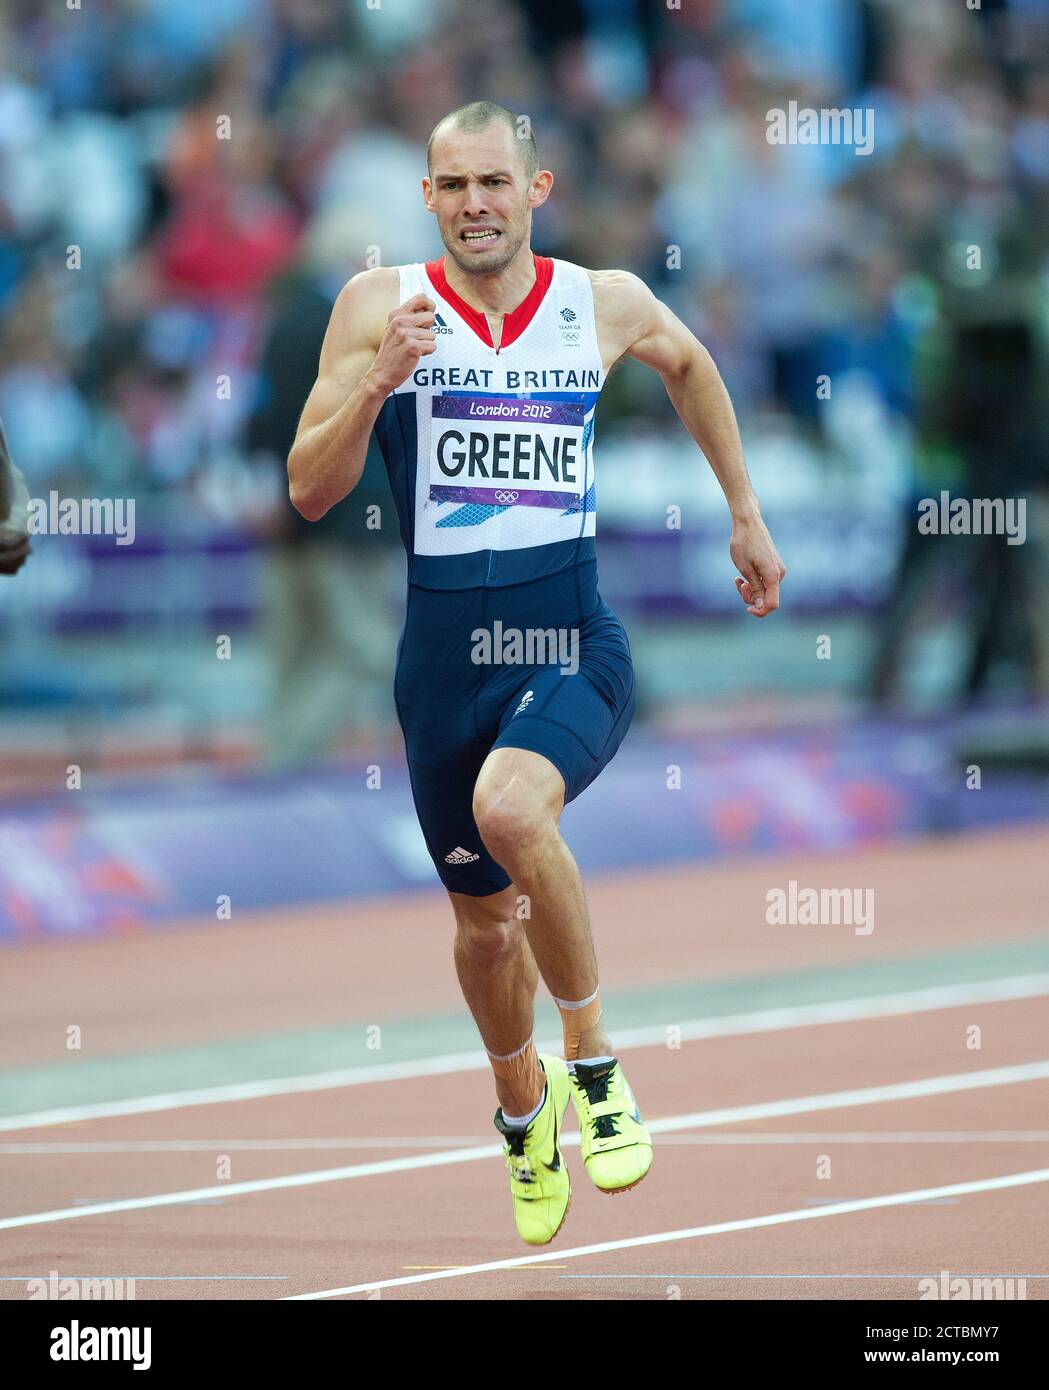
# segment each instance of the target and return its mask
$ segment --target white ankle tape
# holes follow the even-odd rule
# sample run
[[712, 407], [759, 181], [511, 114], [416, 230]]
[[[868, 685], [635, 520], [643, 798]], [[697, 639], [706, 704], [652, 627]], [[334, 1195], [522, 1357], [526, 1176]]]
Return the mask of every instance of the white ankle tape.
[[486, 1048], [486, 1052], [490, 1059], [494, 1061], [505, 1062], [510, 1061], [523, 1055], [532, 1044], [534, 1039], [534, 1033], [522, 1046], [508, 1054], [503, 1055], [495, 1054]]
[[592, 994], [583, 1000], [575, 1001], [569, 1001], [560, 999], [554, 996], [554, 1001], [560, 1009], [575, 1010], [583, 1008], [592, 1003], [597, 997], [600, 991], [599, 986]]

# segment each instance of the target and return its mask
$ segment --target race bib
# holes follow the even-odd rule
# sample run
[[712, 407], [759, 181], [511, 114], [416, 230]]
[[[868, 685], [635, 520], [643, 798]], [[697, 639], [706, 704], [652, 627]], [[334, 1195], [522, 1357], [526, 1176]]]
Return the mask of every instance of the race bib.
[[564, 509], [578, 507], [586, 471], [583, 441], [584, 401], [554, 402], [513, 397], [434, 395], [432, 401], [429, 495], [430, 500]]

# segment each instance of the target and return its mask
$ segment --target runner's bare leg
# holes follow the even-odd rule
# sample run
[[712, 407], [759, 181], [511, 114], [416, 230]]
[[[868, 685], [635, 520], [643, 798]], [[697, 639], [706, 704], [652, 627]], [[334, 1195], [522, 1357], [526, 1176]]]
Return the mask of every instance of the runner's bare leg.
[[[557, 825], [564, 807], [564, 782], [560, 773], [547, 758], [528, 750], [506, 747], [493, 750], [483, 765], [476, 784], [473, 810], [481, 836], [491, 855], [512, 875], [514, 891], [524, 898], [526, 913], [522, 922], [538, 970], [555, 1000], [580, 1001], [588, 998], [598, 989], [598, 970], [580, 871]], [[576, 1055], [582, 1057], [611, 1054], [611, 1042], [600, 1020], [581, 1034]]]

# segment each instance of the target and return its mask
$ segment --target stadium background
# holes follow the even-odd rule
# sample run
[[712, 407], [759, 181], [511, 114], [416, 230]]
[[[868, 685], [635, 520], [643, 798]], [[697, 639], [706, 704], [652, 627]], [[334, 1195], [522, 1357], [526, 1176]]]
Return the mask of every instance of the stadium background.
[[[922, 0], [682, 0], [680, 7], [630, 0], [267, 0], [100, 0], [78, 12], [41, 0], [11, 0], [0, 8], [0, 417], [34, 498], [135, 499], [134, 544], [103, 535], [41, 535], [18, 578], [0, 581], [0, 969], [5, 978], [0, 1117], [141, 1095], [371, 1059], [357, 1036], [359, 1021], [417, 1014], [415, 1031], [386, 1027], [386, 1058], [475, 1043], [443, 958], [450, 917], [415, 823], [392, 702], [392, 667], [403, 601], [403, 561], [382, 464], [373, 450], [361, 487], [317, 527], [287, 506], [283, 464], [336, 290], [356, 270], [441, 254], [419, 191], [427, 135], [441, 113], [482, 96], [528, 114], [555, 191], [533, 222], [538, 252], [641, 274], [710, 348], [733, 395], [762, 508], [789, 571], [780, 612], [756, 624], [735, 596], [723, 498], [652, 373], [628, 363], [608, 381], [597, 418], [601, 590], [628, 626], [638, 674], [639, 716], [600, 788], [568, 808], [563, 826], [592, 892], [597, 939], [621, 1018], [652, 1026], [664, 1004], [630, 1003], [629, 986], [673, 983], [685, 1015], [837, 988], [812, 970], [856, 969], [871, 993], [903, 978], [925, 985], [1044, 966], [1046, 921], [1035, 873], [1049, 819], [1046, 356], [1049, 313], [1049, 7], [1040, 0]], [[765, 924], [765, 891], [789, 874], [815, 883], [876, 885], [885, 903], [869, 947], [847, 931], [785, 940]], [[916, 502], [941, 493], [1026, 500], [1027, 536], [918, 536]], [[874, 149], [769, 144], [766, 112], [790, 103], [874, 111]], [[626, 910], [660, 914], [667, 934], [639, 961]], [[412, 985], [395, 989], [378, 938], [419, 953]], [[660, 866], [699, 870], [672, 910], [659, 899]], [[95, 1025], [86, 1053], [69, 1052], [64, 1029], [85, 1016]], [[261, 979], [265, 960], [283, 961], [285, 984]]]
[[[436, 232], [419, 199], [420, 153], [436, 114], [485, 93], [529, 114], [557, 192], [534, 220], [537, 249], [585, 264], [627, 266], [643, 276], [711, 348], [737, 405], [755, 483], [791, 576], [775, 623], [743, 623], [729, 574], [723, 499], [653, 375], [630, 363], [610, 380], [599, 411], [603, 591], [628, 623], [639, 668], [641, 724], [677, 730], [857, 729], [886, 711], [925, 719], [932, 742], [907, 744], [926, 772], [944, 763], [944, 722], [973, 708], [1014, 711], [992, 721], [993, 740], [1014, 745], [1017, 714], [1049, 685], [1049, 628], [1045, 616], [1045, 354], [1049, 87], [1045, 5], [820, 1], [805, 10], [772, 0], [682, 4], [341, 2], [105, 3], [86, 13], [23, 0], [5, 7], [0, 65], [0, 417], [34, 496], [135, 499], [135, 543], [94, 536], [39, 536], [32, 564], [0, 591], [2, 781], [8, 790], [46, 791], [73, 764], [98, 775], [173, 764], [295, 771], [335, 755], [398, 756], [390, 683], [403, 571], [383, 468], [374, 450], [361, 488], [317, 528], [297, 520], [284, 499], [283, 464], [337, 286], [359, 268], [438, 255]], [[915, 502], [941, 492], [1028, 499], [1028, 539], [917, 537]], [[766, 110], [791, 102], [873, 110], [874, 149], [768, 144]], [[230, 660], [217, 659], [217, 636], [231, 638]]]
[[[1039, 763], [1036, 704], [1049, 685], [1045, 581], [1047, 211], [1049, 107], [1044, 4], [818, 3], [797, 11], [773, 0], [682, 5], [345, 2], [107, 3], [84, 13], [24, 0], [4, 9], [0, 89], [0, 416], [34, 497], [135, 499], [134, 544], [106, 536], [38, 536], [32, 563], [0, 590], [0, 731], [4, 789], [31, 796], [64, 791], [68, 767], [82, 768], [84, 810], [113, 778], [162, 770], [238, 834], [227, 798], [272, 805], [277, 837], [289, 790], [272, 778], [336, 765], [335, 789], [361, 789], [365, 768], [400, 758], [390, 687], [404, 572], [385, 475], [374, 448], [360, 489], [315, 528], [287, 506], [283, 465], [337, 287], [359, 268], [438, 255], [436, 232], [420, 201], [421, 151], [436, 115], [483, 93], [528, 113], [557, 184], [533, 231], [541, 252], [640, 273], [714, 352], [738, 410], [754, 481], [790, 574], [775, 622], [744, 623], [730, 579], [724, 500], [653, 374], [631, 363], [613, 375], [599, 409], [603, 592], [628, 623], [638, 668], [641, 731], [697, 738], [699, 848], [716, 849], [965, 822], [1004, 810], [956, 778], [959, 757]], [[133, 865], [116, 854], [109, 876], [138, 884], [124, 903], [92, 902], [77, 864], [63, 868], [63, 891], [6, 863], [0, 917], [7, 933], [163, 911], [198, 907], [180, 865]], [[955, 495], [1026, 499], [1028, 539], [917, 536], [916, 501], [947, 488]], [[789, 103], [871, 109], [875, 148], [769, 144], [766, 111]], [[401, 805], [368, 886], [380, 889], [389, 855], [410, 882], [433, 881]], [[821, 814], [773, 785], [801, 755], [824, 760]], [[314, 870], [287, 861], [265, 896], [311, 885]], [[762, 807], [738, 805], [738, 775], [755, 785]], [[318, 892], [362, 887], [349, 866]], [[709, 777], [710, 758], [733, 762], [737, 775]], [[82, 842], [86, 866], [115, 856]], [[885, 738], [900, 736], [898, 757], [881, 758]], [[218, 788], [216, 767], [245, 774]], [[1013, 803], [1031, 809], [1021, 777]]]

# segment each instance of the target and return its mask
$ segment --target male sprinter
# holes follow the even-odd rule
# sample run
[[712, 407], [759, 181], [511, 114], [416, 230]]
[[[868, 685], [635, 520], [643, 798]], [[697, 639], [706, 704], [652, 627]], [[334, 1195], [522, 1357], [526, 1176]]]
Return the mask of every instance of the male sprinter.
[[0, 422], [0, 574], [15, 574], [29, 556], [28, 516], [29, 496], [24, 479], [11, 460], [3, 430]]
[[[554, 176], [539, 168], [534, 140], [505, 108], [479, 101], [445, 116], [431, 135], [423, 196], [447, 250], [441, 261], [365, 271], [346, 283], [333, 310], [318, 369], [288, 461], [291, 499], [303, 516], [316, 520], [358, 484], [373, 427], [384, 453], [408, 559], [407, 615], [399, 646], [394, 692], [420, 825], [456, 917], [455, 959], [459, 980], [492, 1064], [518, 1233], [530, 1244], [547, 1244], [562, 1225], [572, 1193], [558, 1132], [570, 1096], [579, 1115], [582, 1163], [601, 1192], [620, 1193], [639, 1183], [652, 1163], [652, 1144], [601, 1018], [597, 968], [580, 873], [558, 829], [560, 814], [615, 755], [635, 711], [634, 677], [625, 629], [597, 592], [592, 422], [599, 392], [611, 366], [627, 354], [659, 371], [680, 418], [709, 460], [725, 492], [733, 522], [730, 555], [744, 578], [735, 581], [749, 612], [760, 618], [776, 608], [783, 569], [750, 487], [731, 403], [711, 358], [684, 325], [631, 273], [589, 270], [532, 253], [531, 214], [549, 196]], [[537, 1055], [532, 1035], [537, 969], [562, 1012], [565, 1059]], [[536, 654], [535, 634], [556, 634], [558, 655]], [[506, 649], [486, 660], [486, 636]]]

